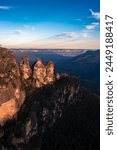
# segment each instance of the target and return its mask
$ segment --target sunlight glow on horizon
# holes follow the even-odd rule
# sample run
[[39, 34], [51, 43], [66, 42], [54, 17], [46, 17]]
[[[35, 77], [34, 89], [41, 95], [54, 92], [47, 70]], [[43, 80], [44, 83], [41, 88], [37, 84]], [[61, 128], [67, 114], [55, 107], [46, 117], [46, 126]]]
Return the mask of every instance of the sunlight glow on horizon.
[[[91, 0], [88, 2], [85, 0], [81, 2], [74, 0], [64, 0], [64, 3], [62, 0], [58, 1], [50, 0], [50, 3], [46, 0], [43, 2], [40, 0], [31, 0], [28, 4], [22, 0], [20, 2], [17, 0], [11, 4], [12, 3], [7, 0], [0, 6], [0, 44], [5, 47], [12, 48], [45, 48], [71, 48], [79, 49], [77, 48], [88, 49], [97, 49], [101, 46], [99, 45], [100, 41], [99, 42], [100, 25], [99, 1], [100, 0], [96, 0], [96, 3], [90, 3]], [[44, 2], [48, 3], [47, 7]]]

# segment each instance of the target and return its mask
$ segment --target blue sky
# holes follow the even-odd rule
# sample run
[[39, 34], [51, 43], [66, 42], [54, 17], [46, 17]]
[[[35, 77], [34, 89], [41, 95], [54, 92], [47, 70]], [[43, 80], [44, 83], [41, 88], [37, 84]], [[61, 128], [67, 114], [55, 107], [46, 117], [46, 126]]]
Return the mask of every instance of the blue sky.
[[99, 27], [100, 17], [100, 13], [99, 0], [94, 0], [96, 1], [90, 0], [50, 0], [0, 0], [0, 44], [7, 47], [38, 48], [93, 48], [91, 49], [99, 48], [99, 33], [100, 29]]

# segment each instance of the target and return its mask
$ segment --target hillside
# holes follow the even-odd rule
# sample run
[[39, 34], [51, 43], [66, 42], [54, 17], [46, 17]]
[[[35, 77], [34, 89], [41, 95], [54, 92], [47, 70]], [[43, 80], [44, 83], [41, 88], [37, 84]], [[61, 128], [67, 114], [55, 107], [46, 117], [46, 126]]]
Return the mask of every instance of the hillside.
[[98, 50], [96, 51], [88, 51], [85, 53], [69, 59], [67, 60], [63, 60], [62, 62], [62, 60], [57, 63], [56, 62], [55, 69], [56, 70], [61, 73], [62, 72], [66, 72], [71, 75], [77, 76], [80, 80], [81, 81], [81, 85], [86, 88], [95, 92], [99, 91], [100, 87], [100, 51]]
[[70, 150], [74, 149], [75, 150], [99, 150], [100, 126], [100, 105], [99, 98], [95, 95], [79, 87], [79, 81], [77, 78], [69, 77], [63, 77], [52, 85], [47, 86], [34, 92], [25, 102], [22, 107], [20, 111], [18, 112], [17, 119], [7, 122], [1, 130], [2, 133], [4, 133], [0, 141], [1, 143], [1, 147], [5, 147], [7, 150], [11, 149], [34, 150], [66, 150], [64, 149]]
[[30, 67], [28, 57], [23, 57], [18, 65], [13, 54], [8, 50], [4, 48], [0, 48], [0, 109], [0, 150], [61, 150], [79, 150], [99, 150], [100, 144], [100, 100], [98, 96], [87, 90], [81, 87], [80, 80], [76, 77], [71, 76], [67, 74], [55, 74], [54, 69], [54, 63], [48, 60], [46, 64], [42, 63], [41, 59], [36, 60], [34, 64]]
[[14, 56], [11, 52], [4, 48], [0, 48], [0, 124], [4, 124], [4, 122], [8, 119], [12, 118], [16, 113], [19, 109], [21, 104], [24, 102], [25, 98], [25, 92], [22, 86], [22, 84], [21, 80], [19, 67]]

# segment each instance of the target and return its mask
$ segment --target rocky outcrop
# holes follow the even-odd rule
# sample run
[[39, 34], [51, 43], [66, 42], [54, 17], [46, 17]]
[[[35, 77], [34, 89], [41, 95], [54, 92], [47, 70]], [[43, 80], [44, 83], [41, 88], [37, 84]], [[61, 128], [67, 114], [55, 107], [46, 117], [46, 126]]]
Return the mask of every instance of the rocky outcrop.
[[48, 61], [46, 64], [46, 72], [45, 83], [48, 84], [54, 81], [55, 78], [54, 73], [54, 65], [52, 61]]
[[[35, 62], [31, 69], [29, 65], [29, 61], [28, 57], [24, 57], [21, 61], [19, 67], [14, 56], [6, 49], [0, 47], [0, 150], [20, 150], [18, 149], [27, 150], [73, 150], [99, 150], [100, 146], [100, 104], [99, 97], [84, 89], [80, 88], [80, 84], [79, 80], [75, 77], [71, 77], [66, 74], [54, 74], [54, 65], [52, 61], [49, 61], [45, 64], [39, 59]], [[34, 89], [32, 93], [27, 96], [27, 93], [31, 93], [29, 89]]]
[[1, 129], [1, 134], [0, 145], [2, 148], [6, 148], [6, 150], [14, 149], [31, 150], [90, 150], [99, 150], [100, 135], [100, 129], [99, 131], [100, 123], [100, 117], [99, 113], [100, 111], [99, 98], [95, 95], [88, 91], [84, 89], [80, 88], [79, 80], [77, 78], [65, 76], [54, 82], [54, 84], [45, 86], [39, 89], [32, 94], [24, 103], [22, 108], [17, 115], [17, 119], [10, 121], [5, 124], [4, 128]]
[[29, 61], [28, 57], [23, 57], [20, 63], [20, 69], [23, 80], [24, 78], [24, 83], [27, 79], [27, 86], [28, 84], [33, 86], [34, 87], [38, 88], [43, 86], [49, 84], [53, 83], [55, 80], [54, 69], [54, 65], [52, 61], [48, 61], [45, 65], [42, 63], [41, 59], [39, 59], [33, 64], [32, 69], [32, 71], [29, 65]]
[[39, 58], [34, 65], [33, 70], [33, 78], [35, 81], [35, 85], [36, 87], [40, 87], [44, 85], [52, 83], [54, 80], [54, 65], [52, 61], [48, 61], [45, 66]]
[[29, 64], [29, 58], [28, 57], [24, 57], [21, 59], [20, 66], [21, 74], [22, 78], [26, 80], [31, 76], [32, 72], [32, 71]]
[[39, 59], [34, 63], [33, 68], [33, 76], [32, 74], [35, 84], [36, 87], [40, 87], [45, 84], [45, 80], [44, 79], [46, 75], [46, 68], [43, 64], [41, 60], [42, 59]]
[[0, 124], [3, 124], [7, 119], [11, 119], [16, 113], [19, 109], [22, 103], [24, 102], [25, 98], [25, 91], [22, 86], [20, 73], [18, 63], [17, 65], [15, 57], [12, 54], [12, 53], [8, 51], [8, 50], [4, 48], [0, 48]]
[[[59, 75], [57, 75], [57, 78], [54, 74], [54, 65], [52, 61], [49, 61], [44, 65], [40, 59], [37, 60], [32, 67], [32, 70], [29, 64], [29, 58], [26, 56], [22, 58], [20, 64], [18, 65], [14, 56], [11, 52], [4, 48], [0, 48], [0, 124], [4, 124], [4, 122], [8, 119], [12, 118], [16, 113], [19, 109], [20, 107], [23, 103], [27, 95], [30, 95], [31, 91], [33, 91], [36, 89], [34, 88], [39, 88], [45, 85], [53, 83], [55, 80], [59, 79]], [[7, 107], [7, 111], [5, 110]]]

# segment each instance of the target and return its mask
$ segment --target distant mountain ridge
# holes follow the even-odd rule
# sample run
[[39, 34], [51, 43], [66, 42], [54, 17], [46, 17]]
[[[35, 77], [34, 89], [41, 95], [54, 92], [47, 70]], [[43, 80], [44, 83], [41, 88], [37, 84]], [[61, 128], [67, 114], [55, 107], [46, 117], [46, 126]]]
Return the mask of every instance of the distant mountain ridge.
[[31, 52], [36, 53], [47, 54], [54, 55], [58, 55], [72, 57], [82, 54], [88, 51], [88, 49], [24, 49], [20, 48], [22, 49], [11, 49], [11, 51], [13, 51], [15, 53], [20, 53], [18, 52], [23, 53], [33, 53]]
[[80, 61], [78, 62], [83, 61], [85, 61], [86, 63], [86, 60], [88, 64], [89, 60], [91, 62], [95, 62], [95, 61], [99, 62], [100, 60], [100, 51], [99, 50], [93, 51], [87, 50], [89, 51], [87, 51], [79, 56], [79, 55], [73, 58], [74, 61]]
[[100, 50], [96, 50], [98, 51], [88, 51], [80, 55], [76, 56], [75, 57], [64, 60], [62, 60], [56, 63], [55, 66], [55, 70], [56, 70], [61, 73], [62, 72], [66, 72], [71, 75], [78, 76], [80, 78], [81, 84], [82, 86], [87, 88], [93, 91], [98, 91], [99, 93], [100, 85]]

